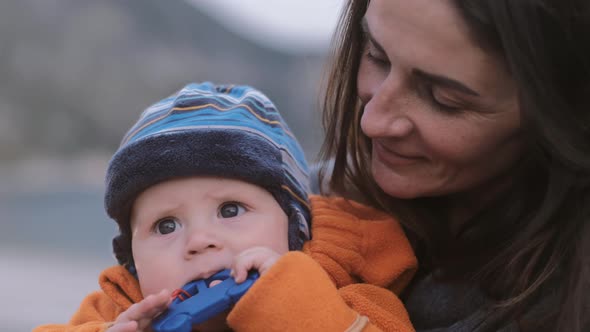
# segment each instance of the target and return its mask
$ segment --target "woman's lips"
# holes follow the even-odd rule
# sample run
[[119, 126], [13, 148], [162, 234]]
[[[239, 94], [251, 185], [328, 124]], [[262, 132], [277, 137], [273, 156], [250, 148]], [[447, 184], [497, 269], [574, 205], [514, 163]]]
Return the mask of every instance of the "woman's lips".
[[373, 141], [373, 152], [378, 159], [385, 164], [392, 166], [401, 166], [413, 164], [417, 162], [425, 160], [425, 158], [421, 157], [417, 157], [400, 154], [392, 150], [387, 148], [379, 142]]

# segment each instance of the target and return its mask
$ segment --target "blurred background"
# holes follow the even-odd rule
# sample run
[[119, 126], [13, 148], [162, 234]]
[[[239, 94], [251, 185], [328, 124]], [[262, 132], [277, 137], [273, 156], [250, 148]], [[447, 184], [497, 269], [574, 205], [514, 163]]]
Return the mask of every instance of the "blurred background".
[[318, 95], [330, 40], [343, 0], [101, 0], [0, 0], [0, 219], [0, 331], [28, 331], [41, 323], [66, 323], [85, 295], [98, 288], [97, 279], [100, 271], [116, 262], [111, 253], [111, 239], [117, 229], [103, 211], [103, 181], [107, 163], [123, 135], [144, 108], [179, 89], [188, 82], [203, 81], [252, 85], [264, 92], [274, 101], [299, 139], [310, 161], [315, 159], [322, 137], [318, 104]]

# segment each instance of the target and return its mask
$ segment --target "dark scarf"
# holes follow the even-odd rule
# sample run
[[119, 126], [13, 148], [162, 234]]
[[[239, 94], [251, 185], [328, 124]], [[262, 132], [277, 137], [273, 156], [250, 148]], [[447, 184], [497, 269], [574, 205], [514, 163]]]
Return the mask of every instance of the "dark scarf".
[[[402, 299], [405, 304], [412, 322], [417, 332], [528, 332], [528, 329], [521, 328], [517, 322], [510, 319], [506, 313], [498, 310], [493, 310], [493, 301], [485, 296], [481, 290], [476, 285], [466, 282], [456, 282], [440, 281], [433, 278], [433, 273], [417, 275], [412, 283], [402, 295]], [[546, 317], [543, 313], [551, 306], [558, 305], [557, 297], [553, 296], [548, 296], [534, 305], [524, 316], [525, 320], [536, 322], [542, 321]], [[534, 331], [551, 331], [545, 324], [546, 330], [535, 327]]]

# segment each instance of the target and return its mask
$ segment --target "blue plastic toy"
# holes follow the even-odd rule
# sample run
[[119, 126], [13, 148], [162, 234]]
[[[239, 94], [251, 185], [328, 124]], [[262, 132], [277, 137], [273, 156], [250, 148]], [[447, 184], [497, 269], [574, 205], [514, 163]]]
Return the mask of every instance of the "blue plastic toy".
[[[230, 275], [230, 269], [225, 269], [206, 279], [191, 281], [184, 286], [165, 312], [156, 318], [152, 325], [154, 332], [190, 332], [193, 325], [201, 323], [231, 308], [246, 292], [259, 277], [258, 271], [250, 271], [246, 280], [238, 285]], [[217, 280], [222, 282], [209, 288], [210, 283]]]

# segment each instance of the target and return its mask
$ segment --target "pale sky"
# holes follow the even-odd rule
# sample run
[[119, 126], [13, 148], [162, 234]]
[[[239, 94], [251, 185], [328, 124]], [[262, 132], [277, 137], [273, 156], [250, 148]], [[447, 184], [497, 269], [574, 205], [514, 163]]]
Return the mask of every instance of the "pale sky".
[[318, 53], [326, 50], [336, 25], [344, 0], [186, 0], [221, 23], [233, 32], [264, 46], [290, 53]]

